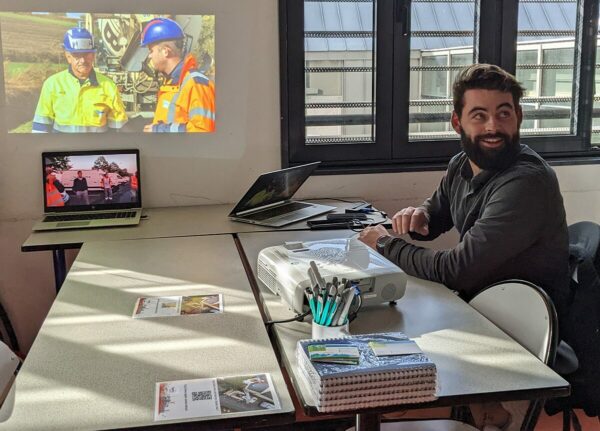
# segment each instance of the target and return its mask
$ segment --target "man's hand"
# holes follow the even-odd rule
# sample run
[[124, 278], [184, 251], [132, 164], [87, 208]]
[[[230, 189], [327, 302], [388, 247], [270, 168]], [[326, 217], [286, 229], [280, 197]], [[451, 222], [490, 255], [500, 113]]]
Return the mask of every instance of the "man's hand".
[[367, 227], [359, 233], [358, 239], [364, 243], [368, 246], [376, 250], [376, 243], [378, 238], [385, 235], [389, 235], [388, 231], [381, 225], [375, 225], [377, 226]]
[[144, 126], [143, 131], [143, 132], [150, 133], [152, 132], [152, 126], [154, 125], [150, 124], [148, 124]]
[[421, 207], [416, 208], [414, 207], [408, 207], [399, 211], [393, 216], [392, 221], [393, 231], [400, 235], [406, 234], [410, 232], [415, 232], [425, 236], [429, 234], [429, 229], [428, 225], [429, 221], [429, 216], [425, 209]]

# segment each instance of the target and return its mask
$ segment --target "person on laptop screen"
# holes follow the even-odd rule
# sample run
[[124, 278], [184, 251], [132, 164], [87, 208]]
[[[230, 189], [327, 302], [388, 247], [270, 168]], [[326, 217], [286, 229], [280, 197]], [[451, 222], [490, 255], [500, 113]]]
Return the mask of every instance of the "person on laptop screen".
[[61, 182], [57, 178], [55, 172], [49, 171], [46, 178], [46, 199], [48, 207], [61, 207], [65, 206], [65, 202], [63, 198], [64, 187]]

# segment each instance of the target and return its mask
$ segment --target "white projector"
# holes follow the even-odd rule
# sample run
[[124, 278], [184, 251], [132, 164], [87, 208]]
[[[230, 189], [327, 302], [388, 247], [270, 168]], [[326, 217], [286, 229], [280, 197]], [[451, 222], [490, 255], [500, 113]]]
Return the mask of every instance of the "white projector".
[[358, 286], [362, 299], [362, 307], [398, 300], [404, 295], [406, 284], [406, 275], [401, 269], [356, 238], [343, 238], [306, 242], [288, 242], [284, 245], [274, 246], [261, 250], [258, 256], [257, 269], [258, 279], [274, 293], [278, 295], [297, 313], [303, 313], [304, 295], [305, 288], [311, 284], [308, 272], [311, 260], [317, 264], [320, 273], [326, 282], [331, 282], [334, 276], [339, 280], [346, 278]]

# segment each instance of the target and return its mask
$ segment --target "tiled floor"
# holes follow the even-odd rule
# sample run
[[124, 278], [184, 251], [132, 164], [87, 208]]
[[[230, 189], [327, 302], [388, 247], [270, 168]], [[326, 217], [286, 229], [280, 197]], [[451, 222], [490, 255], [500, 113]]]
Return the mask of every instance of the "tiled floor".
[[[535, 431], [562, 431], [562, 414], [557, 414], [550, 417], [543, 412], [538, 421]], [[577, 409], [577, 415], [581, 424], [583, 431], [600, 431], [600, 423], [597, 418], [591, 418], [585, 415], [583, 411]]]

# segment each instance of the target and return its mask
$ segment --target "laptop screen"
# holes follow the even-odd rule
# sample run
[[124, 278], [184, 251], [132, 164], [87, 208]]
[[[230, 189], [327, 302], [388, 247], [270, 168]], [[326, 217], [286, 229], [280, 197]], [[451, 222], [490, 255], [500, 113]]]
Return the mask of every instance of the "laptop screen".
[[98, 151], [56, 152], [42, 154], [42, 170], [44, 205], [45, 212], [86, 211], [112, 209], [141, 208], [141, 180], [138, 150], [100, 150]]
[[285, 169], [263, 174], [255, 182], [230, 213], [231, 215], [290, 199], [317, 167], [320, 162], [316, 162], [308, 164]]

